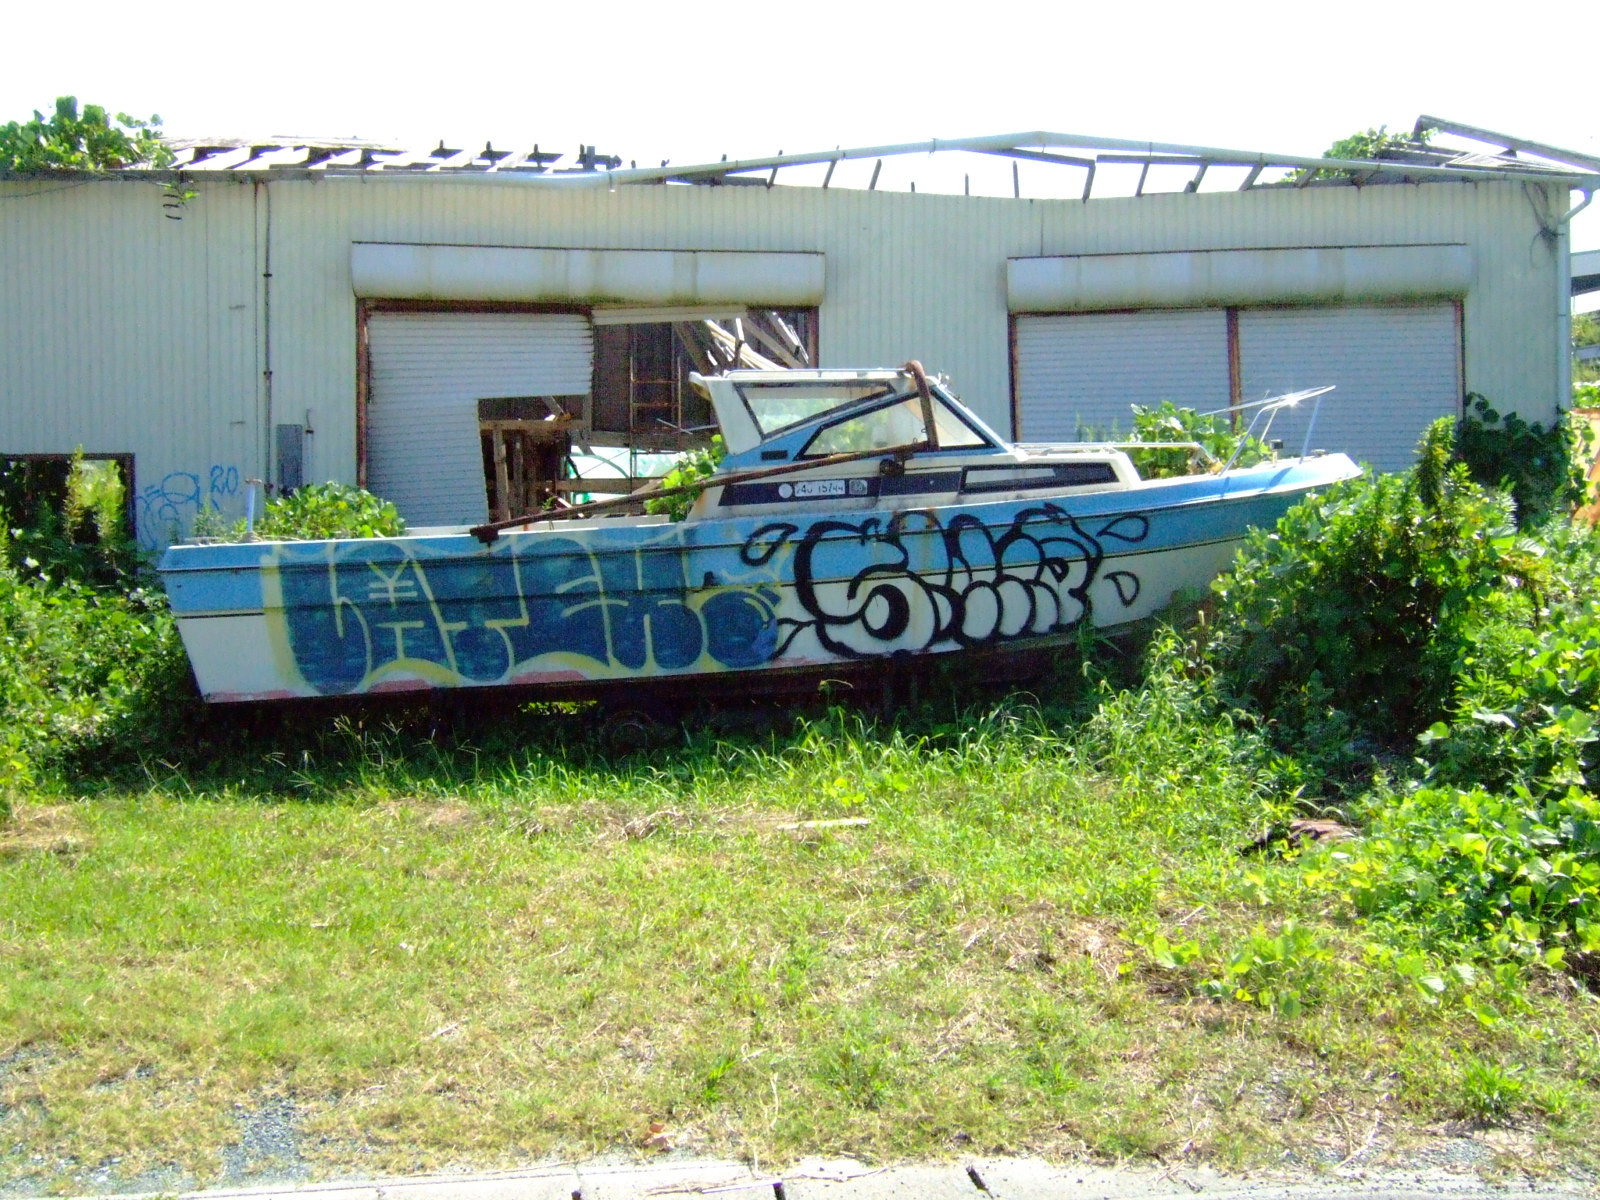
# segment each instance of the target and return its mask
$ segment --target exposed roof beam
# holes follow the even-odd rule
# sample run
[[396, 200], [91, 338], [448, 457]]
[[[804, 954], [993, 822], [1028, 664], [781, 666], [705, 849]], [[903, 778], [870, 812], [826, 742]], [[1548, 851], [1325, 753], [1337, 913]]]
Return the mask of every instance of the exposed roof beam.
[[1427, 129], [1476, 140], [1499, 146], [1506, 150], [1519, 153], [1525, 151], [1553, 161], [1581, 168], [1589, 172], [1600, 173], [1600, 158], [1530, 140], [1430, 116], [1418, 117], [1416, 131]]

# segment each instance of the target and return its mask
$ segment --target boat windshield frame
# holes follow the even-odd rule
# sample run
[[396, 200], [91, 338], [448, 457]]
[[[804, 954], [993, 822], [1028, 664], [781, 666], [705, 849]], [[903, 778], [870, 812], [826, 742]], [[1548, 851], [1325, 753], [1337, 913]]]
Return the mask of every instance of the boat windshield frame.
[[[789, 430], [816, 422], [836, 412], [878, 400], [888, 400], [903, 395], [890, 382], [882, 379], [823, 381], [814, 380], [737, 382], [733, 385], [761, 440], [767, 441]], [[799, 405], [826, 399], [830, 402], [769, 423], [762, 416], [772, 405], [761, 403], [764, 392], [773, 400], [783, 397]]]
[[[796, 459], [812, 459], [867, 449], [887, 449], [924, 442], [931, 450], [966, 451], [992, 450], [998, 447], [987, 433], [968, 419], [960, 406], [953, 404], [936, 388], [929, 397], [934, 415], [934, 430], [918, 429], [922, 419], [922, 396], [914, 389], [855, 403], [825, 419], [817, 418], [815, 431], [796, 455]], [[864, 427], [875, 417], [881, 417], [882, 427], [870, 439], [871, 445], [839, 444], [817, 448], [818, 442], [843, 426], [860, 421]], [[904, 429], [896, 429], [893, 424], [897, 416], [903, 416], [906, 423]], [[959, 431], [962, 440], [947, 440], [949, 435]], [[905, 409], [904, 414], [895, 414], [895, 409]]]

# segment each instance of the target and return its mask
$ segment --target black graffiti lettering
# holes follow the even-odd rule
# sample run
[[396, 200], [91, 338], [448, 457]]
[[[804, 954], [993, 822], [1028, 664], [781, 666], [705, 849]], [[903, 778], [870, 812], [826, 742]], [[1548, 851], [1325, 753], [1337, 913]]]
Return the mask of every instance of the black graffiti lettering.
[[[992, 527], [967, 512], [944, 521], [927, 509], [858, 521], [823, 520], [804, 529], [786, 522], [765, 525], [749, 538], [740, 554], [748, 565], [766, 565], [785, 544], [793, 547], [794, 598], [805, 616], [780, 618], [779, 656], [808, 631], [822, 650], [841, 657], [862, 658], [948, 646], [970, 647], [1069, 631], [1092, 616], [1091, 586], [1100, 578], [1105, 557], [1104, 538], [1129, 546], [1148, 537], [1149, 520], [1134, 514], [1109, 519], [1091, 532], [1059, 505], [1045, 504], [1021, 510], [1004, 527]], [[1104, 575], [1125, 607], [1137, 600], [1141, 582], [1131, 571], [1117, 570]]]

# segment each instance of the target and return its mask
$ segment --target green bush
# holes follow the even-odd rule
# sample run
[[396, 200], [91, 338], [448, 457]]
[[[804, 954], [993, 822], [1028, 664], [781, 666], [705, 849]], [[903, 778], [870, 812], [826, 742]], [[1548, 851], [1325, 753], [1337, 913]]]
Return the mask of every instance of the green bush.
[[1513, 497], [1519, 527], [1541, 526], [1555, 516], [1567, 514], [1586, 498], [1587, 484], [1584, 474], [1584, 452], [1591, 437], [1587, 423], [1580, 424], [1564, 416], [1547, 430], [1542, 424], [1526, 422], [1514, 412], [1500, 413], [1481, 394], [1471, 393], [1456, 433], [1456, 458], [1466, 465], [1471, 478], [1484, 486], [1504, 488]]
[[1366, 838], [1336, 855], [1339, 868], [1331, 874], [1369, 920], [1405, 930], [1434, 952], [1559, 965], [1569, 950], [1600, 951], [1600, 800], [1573, 787], [1541, 800], [1519, 785], [1500, 795], [1481, 789], [1423, 788], [1396, 797], [1380, 796], [1372, 802]]
[[120, 589], [141, 582], [147, 559], [135, 541], [128, 520], [126, 484], [115, 461], [85, 459], [80, 452], [67, 460], [37, 461], [0, 461], [0, 505], [9, 536], [5, 552], [10, 565], [26, 578], [45, 578], [58, 583], [71, 580], [102, 588]]
[[219, 528], [214, 519], [197, 521], [195, 534], [221, 540], [243, 541], [252, 535], [259, 540], [310, 540], [395, 537], [405, 534], [406, 524], [393, 504], [362, 489], [334, 482], [306, 485], [289, 494], [269, 499], [251, 531], [246, 520]]
[[1496, 590], [1537, 566], [1537, 561], [1515, 537], [1507, 501], [1470, 481], [1463, 466], [1451, 466], [1452, 422], [1442, 418], [1424, 435], [1413, 471], [1350, 481], [1299, 503], [1272, 531], [1253, 532], [1228, 575], [1216, 581], [1217, 614], [1207, 652], [1225, 696], [1269, 719], [1284, 742], [1323, 745], [1358, 737], [1401, 748], [1446, 711], [1453, 677], [1481, 607]]
[[[709, 446], [688, 451], [661, 480], [661, 486], [668, 489], [683, 486], [700, 485], [711, 477], [727, 453], [722, 436], [714, 434]], [[703, 489], [697, 486], [695, 490], [671, 496], [659, 496], [646, 500], [644, 507], [646, 514], [666, 514], [674, 521], [683, 521]]]
[[1536, 595], [1501, 595], [1499, 604], [1487, 605], [1472, 629], [1461, 660], [1447, 722], [1438, 722], [1423, 735], [1423, 752], [1435, 782], [1457, 786], [1525, 787], [1541, 794], [1561, 794], [1571, 785], [1600, 790], [1600, 600], [1592, 587], [1600, 566], [1600, 536], [1587, 524], [1555, 523], [1540, 534], [1542, 556]]
[[[1237, 466], [1249, 466], [1266, 459], [1270, 453], [1266, 445], [1255, 437], [1235, 431], [1227, 417], [1203, 414], [1165, 401], [1154, 407], [1133, 404], [1134, 429], [1133, 442], [1193, 442], [1199, 444], [1218, 463], [1227, 463], [1238, 452]], [[1148, 479], [1174, 477], [1194, 473], [1194, 451], [1182, 448], [1130, 450], [1129, 455], [1141, 477]]]
[[147, 688], [153, 680], [171, 672], [175, 656], [181, 654], [163, 596], [139, 586], [122, 595], [68, 578], [52, 583], [47, 563], [39, 577], [25, 578], [0, 553], [0, 796], [28, 785], [41, 765], [104, 737], [108, 731], [142, 711]]

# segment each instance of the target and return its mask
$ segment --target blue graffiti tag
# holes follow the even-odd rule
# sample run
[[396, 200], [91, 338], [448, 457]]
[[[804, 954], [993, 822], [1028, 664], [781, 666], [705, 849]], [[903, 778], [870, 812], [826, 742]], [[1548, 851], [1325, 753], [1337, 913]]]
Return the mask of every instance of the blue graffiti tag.
[[782, 657], [865, 659], [898, 652], [969, 648], [1071, 630], [1092, 615], [1091, 587], [1103, 577], [1125, 607], [1137, 598], [1141, 582], [1131, 571], [1102, 571], [1109, 542], [1131, 547], [1147, 539], [1150, 523], [1141, 515], [1083, 523], [1052, 503], [1013, 510], [993, 526], [967, 513], [945, 520], [926, 510], [853, 521], [769, 522], [748, 533], [740, 544], [707, 546], [682, 527], [598, 530], [507, 539], [494, 551], [461, 553], [459, 539], [374, 540], [276, 545], [265, 567], [277, 583], [291, 652], [304, 681], [326, 695], [422, 680], [438, 686], [503, 684], [557, 678], [614, 678], [760, 667]]
[[327, 543], [310, 562], [298, 547], [279, 547], [274, 553], [292, 653], [303, 678], [321, 693], [338, 694], [373, 686], [398, 670], [417, 672], [441, 685], [509, 683], [533, 664], [585, 660], [608, 672], [669, 673], [693, 668], [705, 655], [722, 668], [757, 666], [776, 651], [775, 591], [762, 585], [723, 589], [713, 581], [690, 588], [683, 544], [676, 536], [661, 545], [602, 546], [597, 539], [546, 537], [525, 541], [506, 554], [432, 557], [396, 541]]
[[226, 503], [239, 494], [242, 480], [238, 466], [212, 464], [207, 474], [207, 482], [203, 487], [200, 474], [184, 471], [169, 472], [157, 483], [141, 489], [137, 497], [137, 526], [140, 543], [149, 550], [182, 536], [192, 527], [195, 517], [203, 510], [222, 512]]

